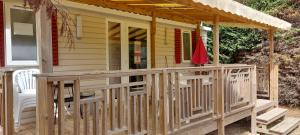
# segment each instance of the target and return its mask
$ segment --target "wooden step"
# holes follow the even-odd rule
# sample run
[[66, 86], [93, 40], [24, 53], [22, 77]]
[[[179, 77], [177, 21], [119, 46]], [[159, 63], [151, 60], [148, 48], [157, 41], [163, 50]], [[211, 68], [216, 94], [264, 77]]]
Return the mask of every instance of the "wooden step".
[[275, 108], [271, 110], [258, 116], [256, 119], [257, 119], [257, 123], [265, 124], [266, 125], [271, 123], [275, 121], [284, 116], [286, 115], [284, 114], [286, 114], [288, 110], [287, 109], [279, 108]]
[[256, 109], [257, 113], [263, 111], [264, 111], [274, 106], [274, 102], [270, 101], [271, 100], [261, 99], [257, 99], [256, 104]]
[[270, 132], [276, 134], [281, 135], [285, 135], [289, 133], [293, 130], [298, 127], [300, 123], [300, 119], [299, 118], [287, 117], [286, 117], [283, 121], [274, 126], [275, 127], [270, 128]]

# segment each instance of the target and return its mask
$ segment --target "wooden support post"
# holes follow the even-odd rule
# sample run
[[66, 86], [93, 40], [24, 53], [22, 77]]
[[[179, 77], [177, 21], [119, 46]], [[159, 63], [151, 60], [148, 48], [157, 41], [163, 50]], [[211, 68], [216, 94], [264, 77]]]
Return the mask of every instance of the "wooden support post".
[[12, 77], [13, 71], [6, 71], [3, 78], [4, 80], [4, 92], [3, 90], [4, 98], [4, 131], [3, 130], [4, 135], [13, 135], [14, 133], [14, 127], [13, 110], [13, 81]]
[[163, 79], [159, 82], [161, 83], [160, 98], [160, 121], [161, 131], [163, 135], [167, 135], [168, 133], [168, 125], [167, 118], [168, 120], [167, 115], [168, 115], [167, 112], [167, 103], [168, 97], [167, 99], [168, 93], [167, 95], [168, 88], [168, 84], [167, 86], [168, 80], [168, 74], [166, 70], [163, 70], [163, 74], [161, 75], [161, 79]]
[[257, 134], [256, 127], [257, 129], [256, 117], [257, 113], [256, 112], [256, 106], [257, 92], [257, 88], [256, 73], [256, 66], [254, 66], [253, 70], [250, 71], [252, 71], [251, 74], [251, 103], [254, 105], [251, 110], [251, 133], [252, 135], [256, 135]]
[[220, 118], [218, 120], [218, 135], [225, 135], [225, 127], [224, 116], [225, 118], [224, 113], [224, 105], [225, 107], [224, 102], [224, 67], [221, 67], [221, 69], [218, 74], [218, 98], [219, 96], [218, 101], [218, 113], [220, 116]]
[[47, 78], [45, 77], [38, 77], [37, 80], [37, 97], [36, 116], [36, 134], [39, 135], [50, 135], [48, 132], [49, 128], [48, 121], [48, 104], [49, 106], [47, 99], [48, 101], [47, 90]]
[[275, 66], [273, 61], [274, 59], [274, 30], [272, 29], [271, 28], [268, 32], [269, 48], [269, 73], [270, 73], [269, 77], [270, 83], [269, 82], [270, 90], [270, 100], [274, 101], [277, 106], [278, 106], [278, 65], [277, 67]]
[[213, 61], [215, 66], [218, 66], [219, 64], [219, 16], [217, 15], [216, 14], [213, 24], [214, 22], [213, 26], [214, 24], [213, 29], [213, 56], [214, 54], [213, 58], [214, 56]]
[[44, 6], [42, 6], [38, 12], [36, 14], [36, 23], [37, 27], [36, 31], [37, 37], [37, 44], [40, 49], [39, 50], [39, 58], [40, 72], [43, 73], [49, 73], [53, 72], [52, 50], [52, 44], [51, 25], [51, 18], [48, 16], [46, 7]]
[[152, 13], [151, 29], [150, 31], [151, 33], [151, 67], [154, 68], [156, 67], [156, 65], [155, 58], [156, 60], [155, 53], [155, 45], [156, 39], [155, 41], [156, 35], [156, 17], [155, 13]]
[[158, 108], [157, 97], [158, 93], [157, 92], [157, 88], [159, 91], [159, 85], [158, 87], [159, 80], [159, 76], [158, 74], [154, 74], [152, 80], [152, 90], [151, 88], [152, 92], [152, 133], [154, 134], [158, 134], [158, 116], [157, 112]]

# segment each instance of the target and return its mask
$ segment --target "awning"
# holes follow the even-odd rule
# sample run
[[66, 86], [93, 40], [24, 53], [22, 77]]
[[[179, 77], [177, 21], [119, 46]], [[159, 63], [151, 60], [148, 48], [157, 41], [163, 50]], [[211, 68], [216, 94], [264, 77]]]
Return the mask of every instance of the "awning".
[[219, 23], [222, 25], [242, 27], [249, 27], [260, 28], [264, 29], [277, 28], [286, 30], [291, 28], [291, 24], [285, 21], [256, 10], [231, 0], [69, 0], [71, 1], [113, 9], [128, 12], [149, 16], [154, 16], [160, 18], [181, 22], [192, 24], [196, 24], [200, 22], [204, 22], [211, 23], [215, 20], [216, 15], [220, 16], [219, 17]]
[[246, 19], [254, 21], [260, 23], [268, 25], [273, 27], [282, 29], [287, 30], [291, 28], [291, 24], [285, 21], [280, 19], [264, 13], [256, 10], [254, 9], [237, 2], [232, 0], [193, 0], [194, 2], [209, 6], [209, 7], [224, 11], [224, 12], [237, 15], [245, 18]]

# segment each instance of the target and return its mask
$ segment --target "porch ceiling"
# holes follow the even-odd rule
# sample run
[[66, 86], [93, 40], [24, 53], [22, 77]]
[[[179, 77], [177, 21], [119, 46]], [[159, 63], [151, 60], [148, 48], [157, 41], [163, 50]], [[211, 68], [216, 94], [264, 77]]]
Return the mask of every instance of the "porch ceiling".
[[272, 28], [277, 28], [286, 30], [291, 28], [291, 24], [285, 21], [261, 12], [231, 0], [171, 0], [69, 0], [71, 1], [86, 4], [104, 7], [143, 15], [150, 16], [154, 15], [157, 17], [171, 20], [193, 24], [196, 24], [202, 21], [209, 23], [213, 22], [216, 15], [219, 15], [219, 20], [221, 25], [233, 26], [244, 27], [251, 27], [267, 29]]

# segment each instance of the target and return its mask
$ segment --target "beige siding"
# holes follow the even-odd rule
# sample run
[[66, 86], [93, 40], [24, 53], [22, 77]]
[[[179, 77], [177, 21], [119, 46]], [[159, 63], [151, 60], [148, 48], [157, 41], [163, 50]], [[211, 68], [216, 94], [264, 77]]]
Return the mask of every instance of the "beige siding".
[[174, 28], [176, 27], [169, 26], [165, 24], [158, 23], [157, 25], [156, 32], [155, 53], [155, 57], [156, 67], [159, 68], [169, 67], [173, 67], [175, 66], [174, 53]]
[[[106, 70], [106, 25], [105, 16], [98, 13], [90, 12], [76, 9], [69, 9], [69, 13], [71, 18], [75, 21], [75, 16], [80, 15], [82, 19], [82, 37], [75, 40], [75, 46], [71, 48], [67, 45], [66, 38], [59, 34], [60, 35], [59, 40], [59, 46], [58, 50], [59, 58], [59, 66], [54, 66], [54, 72], [81, 72], [99, 70]], [[105, 80], [81, 80], [81, 86], [83, 90], [98, 90], [97, 87], [105, 82]], [[62, 19], [59, 15], [58, 20], [58, 28], [60, 33], [60, 28], [62, 21]], [[71, 29], [76, 37], [76, 29], [73, 23]]]
[[[79, 71], [102, 70], [106, 70], [106, 37], [105, 35], [106, 31], [106, 27], [105, 16], [98, 13], [89, 12], [80, 10], [70, 9], [69, 12], [70, 16], [75, 20], [75, 15], [80, 15], [82, 18], [82, 37], [75, 40], [75, 47], [71, 48], [67, 45], [66, 38], [60, 35], [59, 40], [59, 66], [55, 66], [54, 69], [55, 72], [75, 72]], [[58, 17], [58, 24], [59, 30], [60, 32], [61, 17]], [[74, 26], [71, 28], [76, 36], [76, 31]]]

